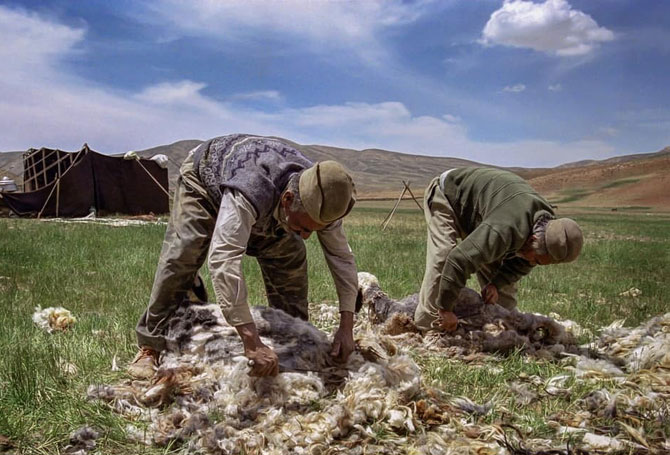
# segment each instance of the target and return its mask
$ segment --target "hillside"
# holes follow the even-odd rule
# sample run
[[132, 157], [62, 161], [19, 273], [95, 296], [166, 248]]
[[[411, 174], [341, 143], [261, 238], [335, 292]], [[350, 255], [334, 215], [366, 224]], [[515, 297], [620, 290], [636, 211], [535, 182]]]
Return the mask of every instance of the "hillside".
[[[433, 177], [445, 169], [461, 166], [480, 165], [474, 162], [455, 158], [442, 158], [411, 155], [374, 149], [356, 150], [317, 145], [303, 145], [287, 141], [302, 152], [313, 161], [336, 160], [351, 170], [356, 183], [359, 197], [397, 197], [402, 187], [402, 180], [409, 181], [413, 188], [417, 188], [420, 193]], [[157, 153], [161, 153], [170, 157], [169, 169], [171, 187], [176, 180], [178, 167], [176, 163], [181, 163], [191, 149], [202, 142], [195, 140], [188, 140], [136, 152], [143, 157], [150, 157]]]
[[18, 182], [21, 182], [23, 177], [23, 165], [22, 156], [23, 152], [14, 151], [10, 152], [0, 153], [0, 178], [6, 176]]
[[532, 178], [528, 182], [555, 204], [570, 207], [588, 207], [639, 208], [663, 210], [670, 210], [670, 148], [666, 148], [654, 154], [645, 154], [633, 159], [635, 155], [615, 158], [579, 166], [561, 166], [544, 175]]
[[[599, 161], [589, 160], [566, 164], [553, 168], [507, 168], [527, 180], [553, 203], [562, 207], [641, 208], [648, 210], [670, 211], [670, 146], [654, 153], [621, 156]], [[350, 169], [356, 182], [359, 199], [396, 198], [402, 189], [402, 180], [409, 181], [415, 194], [420, 197], [424, 188], [432, 178], [444, 170], [461, 166], [481, 166], [486, 165], [458, 158], [419, 156], [374, 149], [355, 150], [319, 145], [304, 145], [291, 143], [314, 161], [334, 159]], [[136, 152], [146, 158], [159, 153], [169, 156], [168, 170], [171, 188], [176, 181], [179, 166], [189, 151], [202, 142], [198, 140], [183, 140], [172, 144], [159, 146]], [[21, 152], [0, 153], [0, 176], [6, 175], [20, 183], [22, 172]]]

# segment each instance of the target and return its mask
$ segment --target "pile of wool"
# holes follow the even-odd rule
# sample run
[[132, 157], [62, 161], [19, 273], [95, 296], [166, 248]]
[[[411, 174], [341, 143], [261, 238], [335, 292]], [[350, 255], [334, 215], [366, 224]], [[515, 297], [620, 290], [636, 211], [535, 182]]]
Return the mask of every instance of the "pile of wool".
[[[602, 329], [599, 337], [587, 346], [590, 355], [570, 356], [565, 361], [567, 368], [573, 372], [577, 381], [601, 384], [603, 388], [590, 392], [579, 400], [580, 409], [572, 413], [558, 413], [550, 423], [563, 433], [577, 433], [583, 436], [584, 447], [594, 450], [654, 453], [667, 453], [670, 449], [667, 433], [667, 424], [670, 413], [670, 313], [655, 317], [635, 328], [624, 327], [622, 320]], [[603, 433], [596, 433], [592, 429], [602, 427], [602, 421], [613, 422], [613, 426]]]
[[[477, 293], [466, 293], [456, 308], [465, 323], [456, 335], [423, 337], [412, 323], [415, 295], [396, 303], [388, 298], [370, 274], [361, 279], [361, 296], [370, 317], [357, 317], [354, 333], [358, 349], [344, 366], [334, 363], [329, 356], [330, 337], [311, 324], [270, 308], [258, 307], [251, 309], [262, 339], [278, 353], [282, 372], [275, 378], [251, 378], [238, 333], [225, 323], [216, 304], [192, 303], [182, 306], [169, 323], [168, 345], [157, 374], [151, 381], [126, 381], [119, 384], [90, 386], [88, 397], [105, 402], [128, 420], [127, 437], [147, 445], [178, 447], [185, 453], [222, 454], [346, 453], [351, 454], [377, 453], [454, 454], [570, 453], [567, 438], [578, 452], [662, 452], [670, 449], [661, 427], [667, 421], [670, 383], [667, 361], [670, 314], [654, 319], [636, 329], [626, 329], [620, 324], [606, 328], [593, 344], [578, 349], [564, 327], [543, 316], [504, 311], [482, 303]], [[520, 374], [509, 386], [513, 401], [478, 404], [465, 397], [454, 397], [421, 382], [422, 372], [409, 354], [446, 355], [468, 361], [482, 355], [490, 359], [503, 351], [486, 342], [513, 330], [526, 354], [541, 355], [543, 350], [578, 352], [561, 360], [569, 371], [550, 379]], [[574, 381], [603, 381], [602, 389], [592, 388], [572, 406], [552, 415], [547, 422], [556, 432], [539, 438], [496, 420], [486, 424], [489, 413], [509, 413], [516, 405], [535, 406], [543, 400], [574, 396]], [[331, 332], [339, 320], [336, 306], [313, 305], [309, 311], [316, 325]]]
[[73, 326], [77, 319], [72, 315], [70, 311], [62, 307], [51, 307], [43, 309], [39, 306], [37, 306], [32, 317], [33, 322], [39, 327], [49, 333], [56, 331], [63, 331]]
[[[555, 438], [544, 440], [519, 438], [514, 443], [515, 433], [507, 434], [495, 425], [480, 427], [478, 431], [487, 433], [487, 442], [492, 439], [513, 453], [571, 453], [563, 441], [569, 439], [584, 453], [667, 453], [670, 449], [667, 424], [670, 413], [670, 313], [651, 319], [635, 328], [625, 328], [621, 320], [602, 329], [599, 337], [587, 345], [577, 346], [574, 337], [589, 333], [572, 321], [562, 320], [555, 315], [546, 316], [506, 310], [496, 305], [485, 305], [478, 294], [468, 289], [463, 290], [454, 311], [462, 322], [456, 332], [448, 334], [430, 333], [422, 339], [413, 325], [413, 315], [419, 296], [413, 295], [399, 301], [392, 300], [383, 292], [374, 276], [364, 273], [359, 279], [363, 301], [367, 305], [370, 320], [379, 327], [380, 340], [390, 339], [404, 346], [412, 346], [414, 352], [427, 354], [431, 351], [470, 362], [482, 360], [489, 354], [503, 354], [512, 349], [520, 349], [523, 353], [555, 360], [565, 365], [568, 372], [548, 379], [521, 376], [507, 386], [517, 404], [531, 404], [550, 397], [571, 396], [574, 392], [568, 385], [572, 380], [602, 384], [604, 388], [589, 392], [579, 400], [576, 408], [555, 413], [547, 423], [556, 430]], [[482, 414], [487, 411], [487, 406], [470, 406], [471, 412]], [[454, 420], [446, 427], [453, 431]]]
[[[405, 433], [417, 430], [413, 410], [406, 405], [420, 390], [420, 369], [408, 355], [398, 352], [392, 355], [373, 341], [366, 344], [375, 346], [374, 355], [352, 354], [346, 365], [335, 365], [329, 356], [330, 342], [326, 334], [308, 323], [271, 308], [255, 307], [252, 311], [262, 340], [277, 352], [283, 372], [275, 378], [251, 378], [237, 331], [226, 324], [217, 305], [191, 303], [181, 307], [169, 324], [168, 346], [156, 376], [150, 381], [128, 381], [115, 385], [96, 385], [89, 387], [88, 397], [108, 402], [114, 410], [137, 422], [128, 429], [128, 435], [149, 444], [165, 445], [177, 442], [204, 453], [284, 453], [289, 448], [296, 452], [331, 445], [336, 440], [371, 438], [370, 425], [374, 423]], [[139, 430], [138, 425], [146, 427], [146, 431]]]
[[[181, 447], [184, 453], [223, 454], [348, 453], [352, 454], [413, 452], [418, 454], [461, 453], [509, 454], [502, 444], [500, 430], [493, 426], [472, 426], [471, 417], [486, 414], [491, 407], [477, 405], [466, 398], [450, 399], [421, 383], [421, 370], [404, 349], [393, 342], [390, 336], [377, 334], [377, 326], [362, 317], [357, 322], [355, 332], [359, 349], [351, 355], [346, 365], [335, 365], [328, 355], [330, 344], [328, 336], [309, 323], [269, 308], [253, 307], [252, 311], [262, 340], [277, 352], [283, 372], [274, 378], [251, 378], [236, 330], [225, 323], [217, 305], [191, 302], [181, 307], [169, 324], [168, 346], [156, 376], [150, 381], [125, 381], [119, 384], [89, 386], [89, 399], [103, 401], [129, 421], [126, 432], [128, 438], [149, 445]], [[337, 312], [328, 311], [319, 322], [327, 326], [336, 325]], [[311, 307], [311, 313], [321, 312], [322, 307]]]
[[[453, 310], [459, 319], [459, 325], [456, 331], [446, 334], [430, 331], [425, 341], [434, 348], [441, 349], [451, 348], [452, 353], [464, 355], [474, 352], [507, 353], [518, 350], [543, 357], [557, 358], [565, 352], [576, 353], [581, 352], [574, 337], [563, 325], [552, 318], [543, 315], [519, 312], [515, 309], [508, 310], [498, 305], [486, 305], [478, 293], [468, 288], [463, 288]], [[418, 295], [414, 294], [399, 301], [392, 300], [382, 291], [376, 278], [370, 274], [361, 271], [359, 275], [359, 284], [364, 304], [368, 309], [369, 317], [373, 322], [384, 324], [380, 332], [392, 335], [398, 335], [404, 332], [414, 333], [418, 332], [412, 321], [413, 316], [418, 303]]]

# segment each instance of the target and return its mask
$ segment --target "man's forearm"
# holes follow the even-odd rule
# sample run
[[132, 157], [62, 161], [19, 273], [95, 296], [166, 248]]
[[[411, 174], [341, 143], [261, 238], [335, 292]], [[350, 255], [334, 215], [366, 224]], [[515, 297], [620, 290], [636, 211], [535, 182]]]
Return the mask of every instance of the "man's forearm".
[[443, 277], [440, 281], [440, 284], [437, 297], [437, 306], [446, 311], [450, 312], [454, 309], [460, 290], [456, 291], [457, 287], [451, 282]]
[[340, 314], [340, 329], [346, 330], [353, 331], [354, 319], [354, 313], [350, 311], [341, 311]]
[[239, 335], [242, 340], [245, 352], [249, 351], [253, 351], [263, 344], [259, 337], [255, 323], [250, 323], [239, 325], [235, 327]]

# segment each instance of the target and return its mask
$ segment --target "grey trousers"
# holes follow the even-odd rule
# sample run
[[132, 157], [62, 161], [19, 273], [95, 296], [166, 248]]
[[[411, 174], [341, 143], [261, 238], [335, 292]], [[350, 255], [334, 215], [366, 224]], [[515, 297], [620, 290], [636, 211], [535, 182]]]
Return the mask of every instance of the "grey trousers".
[[[186, 299], [188, 291], [193, 288], [199, 270], [206, 260], [217, 217], [218, 208], [205, 189], [194, 170], [192, 153], [188, 155], [182, 165], [175, 190], [172, 208], [156, 272], [148, 306], [136, 326], [138, 345], [160, 351], [164, 350], [166, 345], [165, 334], [170, 318], [179, 305]], [[304, 243], [298, 236], [276, 227], [268, 230], [253, 228], [247, 249], [247, 255], [256, 256], [261, 269], [270, 306], [281, 309], [294, 316], [308, 319], [308, 295], [306, 249]]]
[[[418, 328], [425, 331], [435, 327], [437, 323], [439, 305], [437, 301], [442, 273], [447, 257], [458, 241], [466, 236], [459, 225], [457, 217], [452, 207], [439, 185], [439, 177], [435, 177], [424, 193], [424, 214], [427, 225], [427, 239], [426, 266], [423, 280], [419, 296], [419, 303], [416, 309], [414, 319]], [[498, 303], [508, 309], [516, 307], [516, 285], [509, 285], [498, 289], [499, 297]], [[479, 283], [482, 287], [490, 282], [496, 271], [499, 264], [484, 265], [476, 274]]]

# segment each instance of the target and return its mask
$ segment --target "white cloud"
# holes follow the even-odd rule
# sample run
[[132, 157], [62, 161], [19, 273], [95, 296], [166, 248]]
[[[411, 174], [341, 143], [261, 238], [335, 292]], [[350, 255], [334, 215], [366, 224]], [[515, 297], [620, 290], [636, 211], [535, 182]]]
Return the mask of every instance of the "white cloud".
[[512, 86], [505, 86], [502, 90], [503, 92], [518, 93], [525, 91], [526, 87], [524, 84], [516, 84]]
[[280, 92], [275, 90], [266, 90], [264, 91], [256, 91], [245, 93], [239, 93], [232, 96], [231, 98], [235, 100], [265, 101], [276, 102], [282, 101], [283, 98]]
[[551, 91], [558, 92], [563, 90], [562, 84], [558, 83], [556, 84], [552, 84], [547, 87], [549, 91]]
[[22, 70], [39, 71], [45, 66], [55, 63], [66, 55], [74, 52], [74, 46], [81, 41], [85, 33], [84, 29], [71, 28], [54, 22], [44, 20], [34, 14], [17, 9], [11, 9], [0, 5], [0, 59], [3, 63], [3, 73], [7, 70], [15, 71]]
[[[18, 24], [25, 36], [37, 36], [33, 49], [0, 26], [0, 36], [6, 39], [2, 52], [18, 59], [5, 67], [0, 83], [0, 150], [24, 150], [30, 147], [51, 146], [73, 151], [87, 141], [92, 148], [104, 153], [115, 153], [146, 148], [183, 139], [197, 138], [203, 139], [227, 133], [240, 132], [280, 136], [302, 143], [313, 143], [352, 148], [379, 148], [408, 153], [441, 156], [455, 156], [499, 165], [548, 165], [590, 157], [595, 158], [612, 153], [612, 149], [602, 142], [581, 142], [561, 144], [551, 142], [525, 141], [504, 144], [475, 142], [469, 138], [466, 126], [453, 112], [440, 117], [415, 115], [402, 103], [394, 101], [375, 103], [348, 103], [266, 111], [240, 108], [208, 96], [206, 84], [197, 81], [180, 80], [155, 84], [135, 93], [119, 93], [94, 84], [64, 70], [59, 64], [61, 59], [71, 54], [84, 38], [84, 31], [56, 24], [47, 19], [0, 7], [0, 25]], [[27, 67], [41, 69], [26, 72]]]
[[615, 128], [610, 126], [603, 126], [598, 129], [598, 131], [601, 136], [610, 137], [614, 137], [618, 135], [619, 133], [618, 129]]
[[385, 57], [386, 49], [376, 36], [381, 29], [414, 22], [423, 15], [430, 0], [423, 0], [410, 4], [400, 0], [367, 0], [363, 2], [337, 1], [273, 0], [197, 0], [186, 2], [179, 0], [162, 0], [145, 4], [150, 12], [140, 10], [143, 21], [150, 17], [156, 17], [163, 26], [168, 24], [173, 33], [212, 38], [242, 46], [261, 40], [270, 39], [274, 42], [281, 41], [285, 52], [288, 44], [316, 52], [345, 48], [368, 63], [377, 63]]
[[145, 88], [142, 92], [137, 95], [138, 99], [152, 103], [163, 104], [178, 102], [192, 103], [194, 99], [202, 100], [201, 91], [207, 84], [195, 82], [189, 80], [185, 80], [174, 83], [162, 83], [149, 87]]
[[499, 44], [508, 46], [528, 48], [561, 56], [572, 56], [588, 54], [592, 51], [601, 43], [613, 40], [614, 36], [613, 32], [604, 27], [600, 27], [589, 15], [577, 10], [573, 10], [566, 0], [547, 0], [543, 3], [535, 3], [531, 1], [514, 0], [505, 2], [500, 9], [494, 12], [482, 31], [482, 43], [487, 44]]

